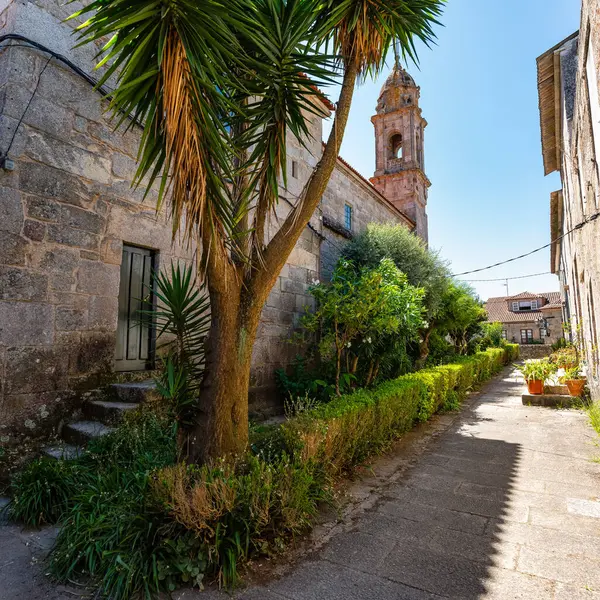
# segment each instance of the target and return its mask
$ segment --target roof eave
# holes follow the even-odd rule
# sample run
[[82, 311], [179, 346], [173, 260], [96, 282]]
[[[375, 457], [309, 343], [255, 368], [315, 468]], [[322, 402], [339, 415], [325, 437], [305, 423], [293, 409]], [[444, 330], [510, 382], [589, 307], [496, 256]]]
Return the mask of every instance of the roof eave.
[[560, 139], [562, 127], [561, 94], [560, 49], [568, 42], [577, 36], [579, 32], [575, 32], [555, 46], [547, 51], [536, 59], [537, 69], [538, 102], [539, 106], [541, 137], [543, 161], [545, 176], [560, 169], [561, 158], [560, 153]]

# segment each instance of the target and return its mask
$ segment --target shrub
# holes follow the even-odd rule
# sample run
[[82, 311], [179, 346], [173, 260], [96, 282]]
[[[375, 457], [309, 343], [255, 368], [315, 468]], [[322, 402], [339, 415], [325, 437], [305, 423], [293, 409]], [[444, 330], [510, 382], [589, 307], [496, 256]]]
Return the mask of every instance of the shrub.
[[39, 526], [43, 524], [51, 524], [59, 522], [73, 503], [73, 499], [80, 486], [85, 486], [90, 478], [90, 472], [76, 461], [71, 462], [46, 458], [41, 458], [32, 462], [21, 471], [15, 475], [11, 483], [12, 500], [8, 508], [9, 517], [14, 520], [22, 522], [29, 526]]
[[415, 421], [425, 421], [445, 404], [449, 394], [453, 405], [463, 398], [469, 389], [488, 378], [518, 356], [518, 346], [510, 344], [505, 348], [493, 348], [470, 357], [463, 357], [458, 363], [434, 368], [402, 376], [394, 380], [388, 381], [370, 390], [362, 389], [334, 400], [291, 419], [282, 426], [290, 454], [303, 464], [312, 463], [315, 469], [329, 475], [335, 475], [358, 464], [371, 455], [381, 452], [397, 437], [411, 428]]
[[50, 559], [49, 572], [60, 581], [84, 578], [98, 584], [103, 595], [114, 600], [141, 597], [149, 598], [161, 591], [171, 591], [186, 582], [201, 586], [205, 575], [216, 577], [223, 585], [231, 585], [237, 578], [238, 564], [253, 554], [273, 552], [284, 546], [285, 540], [309, 527], [316, 514], [319, 502], [326, 499], [333, 478], [387, 448], [393, 440], [440, 409], [455, 409], [468, 391], [518, 356], [516, 344], [459, 358], [458, 362], [403, 376], [302, 411], [280, 427], [255, 426], [251, 433], [251, 451], [246, 456], [199, 467], [176, 463], [176, 435], [171, 421], [146, 412], [129, 417], [114, 433], [98, 440], [84, 457], [71, 463], [36, 461], [15, 482], [22, 517], [33, 523], [63, 519], [63, 525]]
[[309, 526], [317, 511], [317, 503], [323, 496], [323, 484], [316, 479], [309, 465], [294, 463], [285, 456], [271, 463], [262, 460], [255, 456], [249, 455], [236, 462], [221, 462], [215, 465], [198, 467], [181, 464], [160, 470], [153, 485], [156, 497], [160, 500], [171, 518], [195, 535], [201, 546], [207, 549], [207, 570], [218, 577], [220, 584], [231, 585], [237, 580], [237, 564], [255, 552], [265, 553], [288, 535], [301, 532]]
[[14, 477], [11, 483], [12, 500], [9, 506], [10, 518], [32, 525], [58, 522], [75, 503], [77, 495], [88, 486], [101, 486], [102, 477], [109, 475], [116, 469], [128, 470], [137, 473], [150, 471], [154, 468], [175, 462], [176, 458], [175, 431], [173, 425], [166, 419], [155, 415], [148, 410], [126, 415], [124, 422], [112, 433], [91, 442], [86, 453], [77, 459], [70, 461], [41, 458], [33, 461]]
[[600, 434], [600, 402], [595, 402], [590, 405], [588, 411], [589, 416], [591, 425], [595, 429], [598, 434]]
[[557, 350], [552, 353], [549, 358], [550, 362], [554, 364], [559, 368], [565, 368], [565, 369], [574, 367], [578, 365], [578, 360], [577, 351], [575, 347], [571, 345], [568, 345]]
[[322, 363], [330, 363], [335, 374], [335, 392], [339, 397], [342, 393], [341, 384], [344, 378], [348, 381], [358, 381], [360, 385], [369, 386], [376, 380], [384, 363], [403, 362], [408, 342], [417, 338], [419, 328], [423, 325], [423, 303], [424, 290], [410, 285], [406, 277], [390, 259], [384, 258], [376, 268], [366, 268], [358, 269], [348, 261], [340, 260], [335, 269], [330, 283], [313, 285], [309, 290], [317, 302], [315, 310], [305, 315], [303, 325], [306, 331], [319, 336], [318, 353]]

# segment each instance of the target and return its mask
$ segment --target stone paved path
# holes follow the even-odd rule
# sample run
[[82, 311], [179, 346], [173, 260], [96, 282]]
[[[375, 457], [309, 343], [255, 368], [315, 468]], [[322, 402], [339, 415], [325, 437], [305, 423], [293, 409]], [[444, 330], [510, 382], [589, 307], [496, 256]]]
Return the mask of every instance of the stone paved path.
[[[600, 465], [591, 460], [600, 454], [598, 439], [584, 412], [522, 406], [520, 395], [524, 390], [512, 369], [506, 369], [502, 377], [492, 382], [449, 428], [434, 439], [408, 472], [385, 489], [373, 508], [364, 512], [352, 529], [334, 536], [320, 552], [304, 561], [280, 579], [262, 588], [252, 588], [236, 596], [242, 600], [412, 600], [447, 598], [499, 600], [600, 600]], [[179, 594], [179, 600], [207, 598], [198, 593], [189, 591]]]
[[[444, 598], [506, 600], [515, 598], [531, 600], [600, 600], [600, 465], [591, 459], [600, 455], [597, 437], [583, 412], [522, 406], [520, 396], [524, 388], [509, 368], [456, 417], [443, 417], [430, 426], [440, 434], [427, 439], [425, 452], [415, 451], [418, 441], [375, 465], [376, 488], [372, 488], [370, 507], [360, 511], [349, 527], [341, 528], [319, 551], [300, 561], [281, 578], [263, 587], [253, 587], [235, 594], [237, 600], [414, 600]], [[75, 589], [53, 589], [30, 562], [30, 549], [22, 543], [31, 537], [12, 526], [0, 528], [0, 600], [26, 599], [30, 600], [74, 598]], [[175, 600], [226, 600], [224, 593], [183, 591], [174, 595]]]

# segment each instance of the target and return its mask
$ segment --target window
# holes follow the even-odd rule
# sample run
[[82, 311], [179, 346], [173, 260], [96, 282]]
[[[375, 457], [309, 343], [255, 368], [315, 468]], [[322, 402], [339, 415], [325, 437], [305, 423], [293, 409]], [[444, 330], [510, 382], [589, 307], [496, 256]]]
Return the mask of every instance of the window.
[[403, 159], [403, 139], [401, 134], [396, 134], [391, 137], [390, 142], [390, 158], [395, 159]]
[[533, 330], [531, 329], [522, 329], [520, 330], [521, 340], [521, 344], [527, 344], [532, 342], [534, 338], [533, 335]]
[[292, 177], [297, 178], [298, 178], [298, 165], [297, 161], [293, 160], [292, 159], [291, 167], [291, 171]]
[[506, 340], [507, 338], [507, 330], [502, 330], [502, 331], [501, 335], [502, 339]]
[[352, 208], [349, 204], [345, 204], [344, 211], [344, 220], [345, 228], [349, 230], [352, 230]]
[[530, 311], [538, 309], [538, 300], [528, 300], [524, 301], [512, 302], [512, 312]]

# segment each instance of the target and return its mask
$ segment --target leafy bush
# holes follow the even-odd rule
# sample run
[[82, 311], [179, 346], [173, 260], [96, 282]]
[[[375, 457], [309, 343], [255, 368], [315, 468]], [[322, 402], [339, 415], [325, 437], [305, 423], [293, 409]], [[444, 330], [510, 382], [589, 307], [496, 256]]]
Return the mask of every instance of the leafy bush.
[[561, 337], [555, 342], [551, 345], [551, 348], [553, 352], [555, 352], [559, 350], [568, 346], [568, 343], [565, 337]]
[[577, 351], [575, 347], [570, 344], [555, 351], [550, 355], [549, 360], [559, 368], [565, 368], [565, 369], [574, 367], [578, 365], [578, 360]]
[[393, 369], [406, 353], [407, 342], [415, 339], [423, 322], [422, 316], [423, 310], [422, 300], [424, 291], [409, 284], [406, 277], [390, 259], [383, 259], [375, 269], [365, 268], [359, 270], [350, 262], [341, 260], [336, 267], [330, 283], [313, 285], [309, 290], [316, 300], [315, 312], [305, 314], [303, 321], [304, 330], [318, 335], [318, 353], [322, 363], [329, 363], [334, 371], [335, 391], [338, 396], [342, 393], [342, 383], [356, 382], [360, 385], [369, 386], [376, 380], [384, 363]]
[[291, 462], [286, 456], [274, 462], [266, 462], [249, 454], [242, 460], [234, 462], [223, 461], [215, 465], [198, 467], [181, 464], [161, 470], [153, 484], [156, 497], [160, 500], [173, 520], [195, 535], [207, 552], [209, 572], [218, 576], [219, 581], [227, 586], [236, 582], [238, 563], [254, 553], [268, 551], [287, 535], [301, 532], [309, 526], [317, 511], [317, 502], [323, 498], [323, 484], [315, 478], [309, 466]]
[[278, 369], [275, 373], [275, 378], [278, 389], [284, 401], [309, 396], [319, 401], [328, 401], [335, 392], [335, 386], [327, 382], [327, 375], [315, 372], [308, 367], [306, 358], [297, 354], [288, 372], [286, 369]]
[[600, 434], [600, 402], [593, 402], [589, 407], [588, 412], [591, 424], [598, 434]]
[[44, 457], [34, 460], [12, 479], [11, 486], [12, 499], [8, 510], [11, 518], [33, 526], [60, 521], [75, 504], [77, 495], [88, 486], [98, 486], [104, 476], [111, 475], [116, 468], [137, 473], [150, 471], [158, 466], [173, 463], [176, 459], [175, 430], [169, 420], [155, 415], [149, 411], [126, 414], [124, 422], [114, 432], [90, 442], [87, 453], [72, 461], [56, 460]]
[[497, 321], [493, 323], [484, 323], [481, 325], [482, 331], [482, 336], [479, 342], [479, 346], [480, 350], [484, 350], [490, 347], [500, 347], [505, 343], [506, 343], [502, 336], [503, 330], [503, 325]]

